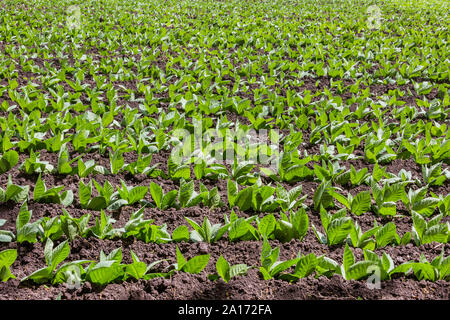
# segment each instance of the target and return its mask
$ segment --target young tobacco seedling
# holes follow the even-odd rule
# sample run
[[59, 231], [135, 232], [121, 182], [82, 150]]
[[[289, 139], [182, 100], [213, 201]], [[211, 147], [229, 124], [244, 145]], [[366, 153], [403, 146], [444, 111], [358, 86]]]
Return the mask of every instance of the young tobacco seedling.
[[257, 212], [273, 212], [279, 207], [279, 203], [275, 200], [274, 195], [276, 189], [268, 185], [263, 185], [259, 177], [255, 184], [251, 186], [238, 191], [238, 183], [228, 180], [228, 198], [230, 207], [237, 206], [243, 211], [246, 211], [251, 209]]
[[287, 242], [293, 239], [298, 239], [301, 241], [305, 236], [309, 227], [309, 219], [305, 209], [301, 208], [295, 212], [291, 212], [288, 219], [285, 213], [281, 213], [281, 219], [276, 222], [275, 228], [273, 231], [275, 238], [282, 242]]
[[288, 191], [280, 184], [278, 182], [276, 190], [277, 197], [277, 201], [283, 211], [286, 212], [291, 210], [295, 210], [301, 205], [304, 207], [303, 203], [307, 196], [307, 195], [302, 196], [304, 197], [299, 198], [302, 191], [302, 185], [293, 188]]
[[375, 237], [377, 248], [381, 248], [386, 246], [392, 243], [399, 244], [401, 243], [401, 239], [397, 233], [396, 226], [394, 222], [388, 222], [383, 226], [379, 228], [375, 234]]
[[106, 199], [104, 195], [97, 196], [92, 198], [92, 181], [91, 179], [87, 185], [80, 179], [79, 186], [79, 200], [81, 207], [85, 209], [98, 210], [105, 209], [112, 198], [112, 193], [110, 199]]
[[256, 220], [257, 216], [255, 215], [248, 218], [242, 217], [238, 218], [234, 211], [232, 211], [229, 218], [224, 214], [225, 225], [229, 225], [228, 234], [229, 241], [232, 242], [242, 240], [258, 240], [259, 238], [258, 232], [251, 224], [252, 220]]
[[178, 191], [176, 190], [172, 190], [164, 194], [163, 190], [161, 186], [151, 181], [150, 186], [150, 192], [153, 199], [155, 203], [158, 208], [164, 210], [169, 208], [175, 205], [175, 202], [177, 197]]
[[306, 165], [308, 163], [312, 160], [311, 155], [301, 159], [300, 158], [297, 150], [293, 150], [288, 152], [281, 152], [279, 156], [278, 165], [278, 175], [274, 172], [268, 168], [260, 168], [261, 172], [268, 176], [272, 179], [276, 181], [280, 181], [292, 182], [304, 180], [308, 179], [312, 179], [314, 175], [314, 171], [308, 168]]
[[42, 217], [40, 220], [39, 230], [40, 236], [40, 241], [43, 242], [50, 238], [53, 241], [55, 241], [61, 237], [63, 233], [61, 226], [60, 216], [55, 216], [51, 218], [49, 217]]
[[252, 268], [252, 266], [248, 266], [245, 264], [238, 264], [232, 265], [230, 266], [229, 262], [221, 255], [217, 261], [216, 264], [217, 275], [210, 275], [207, 277], [211, 280], [216, 280], [219, 276], [223, 279], [225, 283], [228, 283], [231, 279], [232, 278], [238, 276], [243, 276], [247, 274], [248, 270]]
[[320, 213], [321, 219], [323, 227], [327, 235], [324, 235], [317, 230], [313, 223], [312, 228], [314, 232], [320, 243], [325, 244], [332, 245], [339, 244], [345, 241], [352, 229], [353, 222], [351, 218], [346, 216], [346, 209], [342, 209], [338, 211], [333, 215], [329, 213], [321, 206]]
[[397, 201], [403, 198], [405, 193], [403, 183], [397, 183], [390, 185], [386, 183], [382, 189], [378, 184], [372, 180], [371, 183], [371, 189], [373, 197], [376, 203], [373, 207], [375, 213], [381, 215], [387, 215], [396, 216], [396, 201]]
[[283, 280], [286, 280], [290, 282], [294, 282], [299, 279], [307, 277], [315, 272], [319, 262], [319, 260], [314, 253], [310, 253], [306, 255], [301, 255], [299, 252], [298, 257], [298, 261], [295, 268], [293, 273], [282, 274], [279, 278]]
[[184, 208], [191, 207], [196, 205], [199, 204], [208, 193], [207, 191], [205, 192], [197, 193], [194, 189], [194, 182], [192, 179], [190, 182], [186, 182], [183, 177], [180, 180], [180, 187], [178, 193], [178, 201], [181, 207]]
[[95, 225], [89, 228], [89, 232], [96, 237], [100, 239], [111, 239], [115, 237], [120, 237], [124, 231], [123, 228], [118, 229], [114, 229], [112, 225], [117, 221], [111, 217], [113, 216], [107, 216], [103, 210], [101, 210], [100, 220], [96, 217], [95, 221]]
[[391, 272], [395, 269], [395, 265], [392, 259], [389, 254], [383, 252], [382, 256], [380, 257], [372, 251], [368, 249], [363, 250], [365, 261], [369, 261], [373, 262], [373, 265], [369, 266], [367, 271], [371, 272], [373, 271], [375, 276], [381, 281], [390, 279]]
[[416, 190], [410, 188], [405, 199], [403, 201], [411, 215], [413, 211], [422, 215], [429, 217], [433, 214], [440, 201], [439, 198], [430, 197], [426, 197], [427, 191], [427, 187], [423, 187]]
[[117, 174], [122, 170], [125, 168], [125, 164], [122, 151], [120, 150], [116, 150], [114, 153], [109, 155], [110, 161], [110, 170], [112, 174]]
[[152, 176], [150, 175], [158, 170], [156, 170], [160, 163], [157, 163], [151, 167], [150, 164], [152, 160], [152, 154], [149, 154], [145, 156], [139, 156], [137, 160], [137, 161], [131, 163], [126, 165], [124, 170], [128, 171], [129, 172], [133, 175], [140, 174], [144, 174], [148, 176]]
[[431, 186], [433, 185], [440, 186], [448, 179], [449, 179], [450, 172], [446, 168], [443, 172], [442, 169], [442, 163], [437, 163], [433, 165], [431, 165], [428, 169], [427, 165], [422, 165], [422, 177], [426, 185], [427, 186]]
[[86, 237], [89, 231], [88, 224], [91, 216], [89, 212], [85, 214], [79, 218], [75, 218], [71, 216], [67, 210], [63, 209], [63, 213], [60, 218], [61, 229], [66, 236], [70, 240], [68, 241], [73, 241], [77, 237]]
[[224, 205], [223, 201], [222, 201], [217, 187], [214, 187], [210, 190], [208, 190], [206, 186], [202, 183], [200, 182], [199, 186], [201, 194], [203, 195], [203, 199], [202, 200], [203, 204], [211, 209], [218, 208], [216, 207], [221, 207]]
[[263, 185], [259, 177], [257, 181], [252, 187], [248, 187], [252, 189], [252, 209], [257, 212], [272, 212], [276, 210], [280, 206], [274, 197], [274, 193], [277, 190], [269, 185]]
[[438, 208], [440, 212], [441, 213], [445, 216], [448, 216], [450, 213], [450, 194], [445, 197], [445, 198], [441, 195], [437, 196], [437, 195], [431, 192], [430, 192], [433, 197], [439, 199]]
[[238, 183], [229, 179], [227, 183], [227, 192], [230, 209], [234, 207], [234, 206], [238, 206], [242, 211], [246, 211], [252, 207], [252, 194], [253, 189], [250, 187], [245, 188], [240, 191], [238, 189]]
[[[118, 188], [117, 191], [120, 196], [120, 199], [125, 200], [120, 206], [125, 205], [132, 205], [138, 202], [144, 198], [148, 191], [148, 187], [146, 186], [138, 186], [132, 187], [126, 186], [125, 182], [121, 179], [121, 182], [122, 188]], [[111, 209], [116, 210], [117, 205], [109, 205], [110, 211]]]
[[147, 265], [143, 262], [139, 260], [138, 256], [130, 249], [131, 254], [133, 262], [125, 266], [125, 276], [124, 281], [128, 278], [133, 278], [137, 280], [141, 279], [148, 280], [158, 277], [166, 277], [169, 273], [156, 273], [151, 271], [154, 267], [162, 262], [168, 260], [166, 259], [158, 260], [151, 263]]
[[105, 167], [98, 165], [96, 165], [95, 160], [92, 159], [85, 162], [82, 161], [82, 159], [78, 159], [76, 169], [80, 178], [89, 176], [91, 174], [95, 174], [99, 173], [101, 174], [105, 174], [105, 175], [109, 173]]
[[314, 172], [317, 178], [322, 182], [331, 181], [335, 181], [341, 184], [345, 184], [343, 180], [345, 177], [346, 183], [350, 177], [349, 173], [343, 175], [345, 172], [345, 167], [340, 166], [338, 161], [333, 162], [331, 161], [325, 162], [325, 160], [322, 160], [322, 166], [315, 164], [314, 167]]
[[30, 152], [30, 157], [25, 160], [19, 167], [19, 171], [24, 171], [25, 173], [30, 175], [36, 173], [49, 173], [53, 172], [54, 168], [53, 164], [52, 166], [48, 161], [41, 161], [39, 157], [39, 153], [34, 153], [32, 149]]
[[168, 168], [168, 173], [169, 177], [173, 180], [186, 179], [184, 180], [190, 179], [190, 165], [188, 164], [177, 164], [175, 160], [171, 157], [169, 157], [167, 166]]
[[[54, 244], [51, 239], [47, 239], [44, 250], [45, 261], [47, 266], [36, 271], [22, 279], [21, 282], [29, 280], [33, 281], [38, 284], [41, 284], [54, 281], [56, 275], [58, 275], [58, 280], [61, 280], [62, 276], [61, 273], [66, 270], [68, 266], [67, 264], [63, 265], [57, 270], [57, 266], [62, 262], [69, 256], [70, 252], [70, 248], [67, 240], [61, 243], [56, 247], [54, 249]], [[80, 260], [76, 261], [70, 262], [69, 261], [70, 265], [75, 265], [90, 262], [87, 260]]]
[[[67, 148], [66, 144], [63, 144], [60, 149], [58, 155], [57, 167], [56, 171], [60, 174], [72, 174], [77, 171], [79, 176], [82, 177], [83, 172], [80, 172], [80, 165], [79, 163], [79, 168], [75, 170], [75, 169], [71, 167], [72, 166], [70, 165], [79, 159], [84, 155], [80, 155], [70, 160], [69, 159], [69, 152]], [[88, 172], [86, 175], [89, 174]]]
[[361, 169], [362, 170], [356, 171], [356, 170], [353, 165], [351, 165], [350, 174], [350, 181], [353, 187], [354, 186], [358, 186], [365, 182], [366, 180], [370, 175], [370, 173], [368, 173], [368, 169], [366, 167]]
[[194, 242], [202, 242], [213, 243], [217, 241], [227, 232], [229, 228], [229, 224], [221, 225], [220, 223], [212, 225], [207, 217], [205, 215], [202, 226], [199, 225], [194, 221], [186, 217], [185, 218], [188, 222], [194, 229], [190, 234], [190, 240]]
[[325, 209], [329, 208], [334, 207], [333, 196], [332, 198], [331, 192], [332, 192], [334, 188], [331, 184], [331, 180], [327, 180], [329, 181], [323, 181], [319, 186], [314, 193], [313, 200], [314, 206], [314, 210], [318, 211], [322, 206]]
[[363, 261], [355, 262], [355, 257], [347, 243], [344, 249], [343, 258], [343, 262], [340, 269], [337, 270], [338, 273], [341, 274], [344, 279], [349, 280], [353, 279], [354, 280], [358, 280], [366, 277], [370, 275], [371, 271], [371, 266], [378, 264], [378, 262], [370, 261]]
[[200, 255], [194, 257], [188, 260], [184, 257], [178, 247], [176, 245], [176, 256], [177, 262], [173, 265], [175, 270], [180, 272], [180, 271], [193, 274], [198, 274], [206, 267], [208, 263], [210, 258], [210, 254]]
[[356, 248], [367, 249], [373, 250], [376, 246], [376, 241], [372, 238], [376, 233], [379, 229], [380, 227], [376, 225], [372, 228], [363, 233], [362, 230], [357, 221], [355, 221], [350, 232], [350, 237], [352, 245]]
[[12, 274], [10, 270], [10, 266], [14, 263], [17, 257], [17, 250], [15, 249], [7, 249], [0, 252], [0, 281], [5, 282], [10, 279], [15, 279], [16, 277]]
[[255, 174], [251, 174], [252, 169], [256, 166], [253, 162], [246, 161], [242, 161], [244, 162], [234, 162], [231, 173], [231, 178], [235, 181], [240, 185], [245, 185], [252, 184], [256, 182], [257, 178]]
[[123, 229], [123, 237], [125, 238], [133, 236], [139, 237], [139, 235], [144, 229], [145, 231], [145, 227], [152, 224], [154, 220], [152, 219], [144, 219], [144, 215], [145, 205], [138, 210], [131, 214], [131, 215], [128, 221], [125, 225]]

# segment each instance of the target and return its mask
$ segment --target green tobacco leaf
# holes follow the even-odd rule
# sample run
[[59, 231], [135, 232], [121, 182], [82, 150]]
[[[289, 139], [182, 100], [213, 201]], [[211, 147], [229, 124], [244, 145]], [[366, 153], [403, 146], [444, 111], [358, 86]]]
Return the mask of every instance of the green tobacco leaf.
[[351, 204], [350, 211], [356, 215], [358, 216], [365, 212], [370, 211], [369, 210], [371, 206], [371, 199], [370, 192], [368, 191], [363, 191], [358, 194], [353, 200]]
[[412, 266], [413, 271], [418, 280], [425, 280], [436, 281], [437, 277], [436, 271], [434, 267], [431, 264], [427, 263], [413, 263]]
[[187, 183], [186, 183], [183, 178], [180, 183], [180, 187], [178, 195], [178, 200], [183, 208], [184, 207], [185, 207], [190, 199], [191, 199], [191, 197], [194, 192], [194, 182], [193, 180]]
[[389, 244], [395, 239], [395, 235], [397, 234], [396, 229], [396, 225], [392, 222], [390, 222], [386, 224], [381, 228], [378, 231], [375, 235], [375, 238], [377, 243], [377, 247], [380, 248], [384, 247]]
[[4, 153], [0, 159], [0, 174], [2, 174], [8, 171], [12, 168], [17, 164], [19, 160], [19, 156], [17, 152], [13, 150], [9, 150]]
[[182, 254], [178, 247], [179, 246], [176, 246], [176, 250], [177, 268], [178, 270], [182, 270], [187, 261]]
[[38, 284], [42, 284], [48, 282], [52, 279], [52, 271], [51, 267], [46, 267], [35, 271], [31, 274], [22, 279], [21, 282], [31, 280]]
[[147, 193], [148, 191], [148, 187], [144, 186], [136, 186], [131, 189], [128, 196], [128, 204], [133, 204], [143, 199]]
[[172, 236], [172, 240], [175, 242], [185, 241], [189, 241], [189, 231], [188, 227], [184, 225], [180, 225], [173, 231]]
[[9, 267], [14, 263], [17, 257], [17, 250], [15, 249], [7, 249], [0, 252], [0, 281], [1, 281], [5, 282], [11, 278], [15, 278], [15, 276], [11, 274]]
[[229, 205], [231, 208], [235, 206], [235, 200], [238, 193], [238, 188], [237, 183], [231, 180], [228, 180], [227, 183], [227, 193], [229, 204]]
[[40, 173], [34, 189], [33, 195], [33, 199], [36, 201], [37, 201], [44, 196], [46, 192], [46, 188], [44, 183], [41, 178], [41, 174]]
[[[67, 240], [63, 241], [65, 242], [60, 243], [57, 247], [52, 250], [50, 262], [49, 267], [50, 265], [53, 271], [62, 261], [63, 261], [69, 256], [70, 252], [70, 248]], [[48, 241], [52, 241], [49, 238]]]
[[208, 263], [210, 258], [210, 254], [205, 254], [207, 255], [202, 255], [196, 256], [190, 259], [190, 260], [186, 262], [182, 269], [182, 271], [193, 274], [197, 274], [201, 272], [206, 266]]
[[161, 205], [161, 209], [165, 210], [173, 205], [177, 197], [178, 193], [178, 191], [176, 190], [172, 190], [163, 196], [163, 197]]
[[253, 267], [250, 267], [245, 264], [237, 264], [231, 266], [229, 272], [230, 279], [237, 276], [242, 276], [246, 275], [249, 269]]
[[16, 220], [16, 229], [19, 230], [23, 228], [26, 224], [28, 224], [31, 218], [32, 213], [28, 209], [28, 207], [27, 202], [24, 202], [20, 207], [18, 216]]
[[299, 259], [294, 272], [294, 275], [299, 278], [303, 278], [308, 276], [313, 273], [316, 269], [318, 262], [317, 258], [314, 253], [311, 253], [305, 256], [304, 256]]
[[269, 238], [267, 237], [275, 230], [276, 220], [273, 214], [270, 214], [265, 216], [259, 221], [258, 226], [258, 230], [263, 237]]
[[89, 204], [85, 207], [88, 209], [95, 210], [99, 211], [98, 210], [104, 209], [108, 206], [107, 205], [105, 198], [102, 196], [98, 196], [93, 198], [87, 203]]
[[301, 240], [302, 239], [306, 236], [309, 226], [309, 220], [308, 216], [306, 212], [302, 207], [301, 209], [291, 216], [291, 221], [293, 228], [295, 232], [295, 236], [296, 238]]
[[252, 199], [253, 189], [249, 187], [242, 190], [237, 194], [235, 201], [235, 205], [239, 207], [241, 211], [246, 211], [252, 207]]
[[95, 267], [90, 268], [87, 274], [87, 278], [91, 282], [102, 286], [107, 284], [113, 281], [122, 275], [123, 275], [123, 271], [124, 267], [120, 265], [120, 264], [113, 260], [109, 260], [105, 261], [101, 261], [93, 266]]
[[147, 267], [145, 263], [143, 262], [138, 261], [133, 263], [125, 266], [125, 272], [137, 280], [143, 278], [143, 277], [147, 270]]
[[88, 203], [91, 197], [92, 191], [92, 184], [91, 180], [88, 184], [83, 184], [85, 183], [81, 180], [80, 179], [79, 188], [79, 199], [80, 203], [82, 206], [86, 206]]
[[350, 217], [343, 217], [341, 218], [337, 218], [332, 220], [329, 225], [327, 229], [327, 235], [328, 243], [329, 245], [333, 245], [341, 243], [345, 240], [351, 231], [352, 225], [352, 221]]

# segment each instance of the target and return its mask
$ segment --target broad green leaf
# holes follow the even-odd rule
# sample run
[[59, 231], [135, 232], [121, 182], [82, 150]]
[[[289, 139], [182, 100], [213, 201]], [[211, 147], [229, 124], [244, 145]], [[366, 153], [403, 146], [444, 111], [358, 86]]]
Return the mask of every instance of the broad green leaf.
[[52, 250], [51, 257], [51, 263], [50, 265], [53, 271], [62, 261], [63, 261], [69, 256], [70, 252], [70, 248], [67, 240], [63, 241], [65, 242], [60, 243], [57, 247]]
[[220, 277], [221, 277], [227, 284], [230, 279], [230, 275], [229, 273], [230, 269], [230, 265], [222, 255], [220, 255], [220, 256], [216, 263], [216, 269]]
[[174, 242], [187, 241], [189, 240], [189, 232], [188, 227], [184, 225], [180, 225], [173, 231], [172, 235], [172, 239]]
[[188, 273], [197, 274], [201, 272], [206, 266], [208, 263], [210, 258], [210, 254], [205, 254], [207, 255], [199, 255], [192, 258], [188, 261], [185, 264], [182, 269], [183, 271]]
[[384, 247], [389, 244], [394, 240], [396, 234], [397, 234], [396, 230], [396, 226], [393, 222], [389, 222], [382, 227], [381, 227], [375, 235], [375, 238], [377, 243], [377, 247], [380, 248]]

